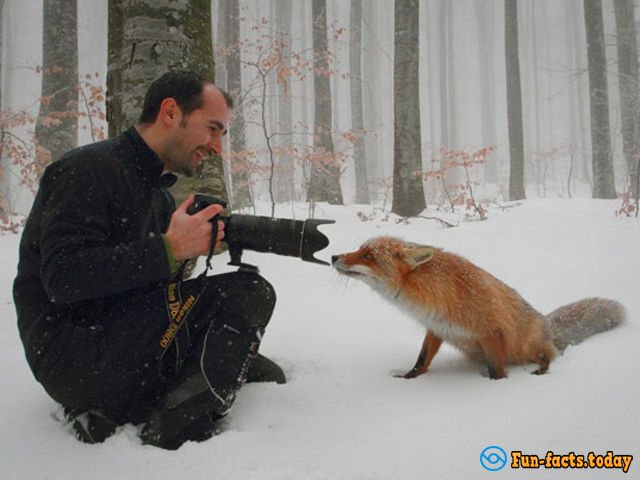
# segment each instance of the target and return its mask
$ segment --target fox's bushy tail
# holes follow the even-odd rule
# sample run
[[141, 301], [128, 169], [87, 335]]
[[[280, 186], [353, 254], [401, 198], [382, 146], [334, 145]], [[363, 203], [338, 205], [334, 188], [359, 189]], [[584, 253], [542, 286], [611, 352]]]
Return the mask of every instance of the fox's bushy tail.
[[622, 304], [614, 300], [594, 297], [581, 300], [558, 308], [547, 315], [552, 342], [561, 353], [569, 345], [577, 345], [587, 338], [595, 334], [612, 329], [622, 323], [626, 317], [626, 309]]

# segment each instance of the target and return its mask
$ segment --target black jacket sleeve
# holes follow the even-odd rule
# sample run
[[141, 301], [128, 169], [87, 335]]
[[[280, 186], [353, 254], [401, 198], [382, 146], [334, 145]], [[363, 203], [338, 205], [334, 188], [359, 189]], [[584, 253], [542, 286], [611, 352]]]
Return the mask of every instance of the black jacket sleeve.
[[127, 211], [137, 206], [127, 204], [133, 200], [126, 187], [127, 181], [125, 172], [108, 160], [77, 162], [58, 166], [54, 164], [48, 169], [41, 186], [47, 189], [46, 201], [43, 206], [40, 229], [42, 254], [42, 280], [47, 295], [52, 302], [59, 305], [106, 297], [134, 290], [168, 279], [170, 274], [166, 251], [160, 233], [152, 230], [139, 232], [132, 239], [121, 235], [119, 223], [127, 223]]

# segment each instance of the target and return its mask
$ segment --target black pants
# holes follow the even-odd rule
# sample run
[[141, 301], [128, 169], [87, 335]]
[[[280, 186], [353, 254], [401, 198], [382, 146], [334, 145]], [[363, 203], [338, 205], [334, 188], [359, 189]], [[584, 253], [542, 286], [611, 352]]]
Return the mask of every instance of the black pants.
[[[161, 399], [188, 376], [213, 370], [220, 371], [237, 372], [251, 354], [248, 349], [256, 348], [255, 337], [261, 335], [271, 316], [277, 298], [272, 286], [258, 274], [249, 272], [234, 272], [205, 278], [206, 287], [201, 295], [202, 283], [200, 279], [188, 280], [181, 283], [181, 293], [183, 300], [191, 294], [200, 295], [187, 320], [168, 349], [163, 348], [160, 341], [170, 322], [165, 299], [166, 288], [159, 288], [121, 299], [109, 307], [97, 318], [82, 322], [68, 322], [61, 325], [37, 376], [51, 397], [69, 408], [100, 410], [115, 422], [144, 422]], [[215, 348], [206, 348], [208, 337], [222, 328], [228, 328], [246, 341], [236, 342], [237, 348], [229, 347], [219, 359]]]

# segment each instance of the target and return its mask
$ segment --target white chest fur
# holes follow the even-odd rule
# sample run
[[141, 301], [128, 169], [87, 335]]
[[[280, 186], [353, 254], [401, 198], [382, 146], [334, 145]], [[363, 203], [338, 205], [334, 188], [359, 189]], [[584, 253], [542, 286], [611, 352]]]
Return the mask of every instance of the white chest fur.
[[446, 341], [453, 343], [463, 342], [471, 339], [472, 335], [464, 328], [454, 324], [446, 320], [441, 313], [434, 310], [430, 310], [406, 298], [402, 295], [402, 291], [391, 292], [386, 285], [378, 282], [367, 282], [371, 287], [409, 316], [439, 337]]

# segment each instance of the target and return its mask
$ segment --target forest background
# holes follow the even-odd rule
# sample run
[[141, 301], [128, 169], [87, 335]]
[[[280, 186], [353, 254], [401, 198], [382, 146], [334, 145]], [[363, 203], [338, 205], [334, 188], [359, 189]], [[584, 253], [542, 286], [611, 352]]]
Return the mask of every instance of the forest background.
[[[0, 338], [0, 373], [3, 383], [0, 447], [3, 478], [104, 479], [120, 478], [357, 479], [488, 478], [479, 455], [491, 445], [532, 454], [606, 452], [635, 455], [630, 477], [638, 477], [639, 384], [640, 298], [637, 293], [640, 233], [637, 216], [637, 14], [635, 2], [626, 0], [428, 0], [325, 0], [215, 0], [0, 0], [1, 82], [0, 250], [0, 316], [5, 320]], [[627, 324], [570, 349], [555, 361], [549, 375], [530, 376], [531, 366], [510, 367], [508, 380], [493, 382], [482, 376], [484, 369], [444, 344], [429, 374], [411, 381], [392, 377], [412, 365], [425, 332], [359, 282], [341, 282], [333, 269], [280, 256], [245, 251], [245, 261], [256, 264], [278, 292], [278, 303], [261, 351], [284, 367], [288, 380], [286, 385], [246, 385], [215, 439], [188, 444], [173, 454], [140, 444], [137, 426], [126, 425], [100, 446], [78, 443], [60, 420], [60, 409], [31, 376], [17, 329], [12, 293], [21, 227], [43, 168], [70, 147], [104, 138], [135, 123], [145, 86], [169, 68], [194, 68], [234, 93], [237, 105], [224, 158], [211, 158], [201, 176], [174, 194], [197, 188], [230, 197], [236, 211], [302, 218], [313, 215], [337, 221], [322, 228], [332, 243], [317, 256], [327, 260], [378, 234], [395, 235], [416, 243], [430, 243], [461, 254], [517, 289], [541, 313], [588, 295], [619, 299], [629, 311]], [[598, 478], [629, 475], [604, 469], [539, 470], [535, 478]], [[230, 270], [225, 254], [214, 257], [214, 273]], [[531, 478], [531, 471], [506, 467], [508, 478]]]
[[208, 161], [199, 182], [178, 186], [176, 197], [193, 188], [230, 197], [235, 209], [251, 209], [259, 199], [275, 203], [309, 202], [309, 215], [313, 215], [315, 202], [373, 204], [377, 215], [392, 211], [402, 217], [419, 215], [427, 205], [440, 213], [464, 208], [470, 216], [485, 218], [487, 205], [530, 197], [571, 197], [620, 198], [619, 214], [637, 215], [639, 93], [635, 4], [632, 0], [449, 1], [321, 0], [294, 2], [290, 0], [250, 1], [227, 0], [166, 2], [110, 0], [0, 0], [2, 26], [0, 211], [5, 228], [15, 229], [28, 209], [42, 169], [71, 147], [113, 135], [135, 123], [144, 91], [151, 81], [169, 68], [192, 68], [212, 78], [237, 98], [225, 157]]

